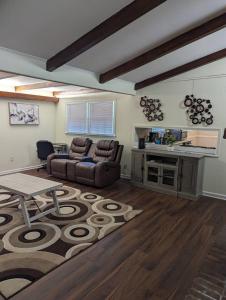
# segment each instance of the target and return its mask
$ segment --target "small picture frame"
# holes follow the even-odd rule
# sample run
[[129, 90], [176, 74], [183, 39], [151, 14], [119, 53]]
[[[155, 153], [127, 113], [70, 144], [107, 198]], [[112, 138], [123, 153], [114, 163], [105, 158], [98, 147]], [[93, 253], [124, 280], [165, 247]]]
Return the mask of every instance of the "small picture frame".
[[9, 121], [10, 125], [39, 125], [39, 106], [35, 104], [20, 103], [10, 102], [9, 105]]

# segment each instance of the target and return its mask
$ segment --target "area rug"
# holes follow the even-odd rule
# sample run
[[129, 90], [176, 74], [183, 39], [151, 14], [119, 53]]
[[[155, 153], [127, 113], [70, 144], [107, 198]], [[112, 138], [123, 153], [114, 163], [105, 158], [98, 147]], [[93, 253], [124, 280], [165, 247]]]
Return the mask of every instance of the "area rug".
[[[131, 206], [109, 199], [105, 199], [98, 195], [90, 193], [81, 193], [80, 190], [66, 186], [64, 186], [56, 191], [60, 204], [60, 215], [53, 213], [49, 214], [33, 223], [30, 229], [25, 225], [20, 208], [17, 196], [5, 190], [0, 190], [0, 294], [7, 299], [13, 295], [37, 280], [67, 260], [89, 247], [129, 221], [142, 212], [141, 210], [136, 210]], [[26, 202], [30, 215], [34, 215], [40, 211], [44, 211], [54, 206], [49, 192], [35, 197], [35, 201], [31, 200]]]

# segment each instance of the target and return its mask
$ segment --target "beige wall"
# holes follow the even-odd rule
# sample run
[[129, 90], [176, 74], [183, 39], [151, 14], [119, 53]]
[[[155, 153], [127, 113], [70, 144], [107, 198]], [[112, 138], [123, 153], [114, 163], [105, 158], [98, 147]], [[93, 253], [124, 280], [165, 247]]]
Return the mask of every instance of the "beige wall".
[[[213, 104], [214, 124], [210, 127], [223, 129], [226, 125], [226, 119], [225, 115], [226, 107], [226, 75], [222, 74], [223, 70], [226, 70], [226, 59], [215, 63], [177, 77], [170, 81], [151, 86], [140, 91], [138, 97], [109, 93], [105, 93], [80, 97], [72, 99], [62, 99], [57, 106], [55, 104], [38, 102], [40, 109], [40, 126], [10, 126], [8, 120], [8, 100], [0, 100], [0, 139], [1, 143], [0, 152], [0, 172], [10, 170], [31, 166], [39, 163], [36, 154], [35, 142], [39, 139], [48, 139], [52, 141], [65, 142], [70, 143], [73, 136], [65, 134], [65, 103], [83, 99], [94, 100], [98, 99], [107, 100], [111, 99], [116, 100], [117, 105], [116, 110], [116, 137], [125, 147], [122, 160], [122, 173], [127, 176], [130, 176], [131, 148], [133, 144], [133, 134], [135, 125], [145, 125], [178, 127], [191, 126], [186, 119], [185, 109], [182, 106], [185, 95], [193, 93], [197, 96], [211, 99]], [[226, 141], [221, 138], [220, 154], [219, 158], [206, 158], [204, 182], [204, 191], [217, 196], [222, 196], [226, 197]], [[142, 112], [139, 102], [141, 95], [146, 95], [152, 97], [161, 99], [165, 116], [163, 122], [148, 122]]]
[[[87, 100], [116, 100], [116, 139], [120, 141], [120, 143], [124, 145], [124, 150], [122, 159], [123, 163], [122, 164], [123, 174], [128, 175], [130, 174], [130, 157], [132, 138], [132, 129], [133, 131], [132, 123], [131, 112], [134, 111], [133, 107], [134, 101], [133, 97], [129, 96], [112, 93], [102, 93], [98, 95], [90, 95], [78, 97], [71, 99], [61, 99], [57, 106], [56, 123], [56, 142], [66, 142], [70, 145], [73, 135], [65, 134], [65, 114], [66, 104], [76, 101]], [[101, 138], [91, 136], [90, 138], [95, 141]]]
[[[8, 102], [16, 102], [14, 101], [0, 99], [0, 174], [6, 171], [14, 170], [28, 167], [38, 165], [40, 162], [37, 157], [36, 148], [36, 141], [42, 139], [47, 139], [51, 141], [55, 141], [55, 115], [56, 105], [52, 103], [32, 102], [39, 105], [40, 119], [40, 125], [38, 126], [31, 125], [23, 126], [24, 125], [18, 126], [10, 126], [9, 123]], [[19, 99], [18, 103], [26, 102]]]
[[[222, 68], [222, 63], [224, 63], [226, 68], [226, 59], [220, 63], [210, 64], [209, 67], [205, 66], [204, 69], [206, 78], [198, 78], [202, 75], [201, 68], [191, 72], [191, 78], [196, 78], [193, 80], [189, 80], [189, 72], [186, 74], [187, 78], [183, 80], [178, 77], [172, 81], [158, 84], [151, 86], [140, 91], [137, 97], [114, 94], [105, 94], [86, 97], [88, 96], [71, 99], [62, 99], [57, 107], [56, 128], [56, 141], [71, 143], [72, 136], [64, 134], [65, 124], [65, 102], [80, 101], [83, 99], [117, 99], [116, 128], [116, 137], [121, 143], [125, 145], [125, 149], [122, 161], [122, 174], [129, 176], [130, 172], [131, 148], [133, 144], [133, 133], [135, 125], [156, 126], [177, 126], [186, 127], [190, 125], [186, 118], [185, 110], [183, 107], [183, 101], [186, 95], [194, 93], [196, 96], [211, 99], [213, 104], [214, 124], [210, 127], [223, 129], [226, 125], [226, 119], [225, 115], [226, 109], [226, 77], [222, 76], [211, 77], [213, 69], [216, 76], [218, 66]], [[220, 154], [220, 158], [206, 158], [203, 190], [213, 195], [222, 197], [222, 195], [226, 197], [226, 141], [221, 138]], [[139, 100], [141, 95], [146, 95], [155, 98], [161, 99], [163, 105], [164, 117], [164, 122], [148, 122], [144, 116], [139, 105]]]
[[[215, 64], [210, 64], [208, 67], [209, 73], [207, 78], [198, 78], [198, 76], [201, 72], [198, 68], [196, 74], [195, 70], [191, 72], [191, 78], [196, 78], [193, 80], [180, 80], [180, 77], [174, 81], [157, 84], [144, 89], [139, 92], [140, 95], [147, 95], [153, 97], [157, 97], [161, 99], [163, 103], [163, 109], [165, 113], [165, 119], [161, 124], [164, 126], [191, 126], [185, 117], [185, 111], [182, 105], [184, 98], [186, 94], [193, 94], [201, 98], [209, 99], [212, 101], [213, 107], [214, 122], [211, 128], [219, 128], [223, 130], [226, 126], [226, 119], [225, 115], [226, 109], [226, 75], [218, 76], [211, 76], [214, 69], [216, 72], [216, 65], [219, 65], [219, 61]], [[226, 199], [226, 140], [221, 138], [219, 158], [205, 158], [205, 169], [203, 191], [208, 193], [209, 195], [218, 196]], [[226, 70], [226, 60], [222, 60], [220, 66], [225, 66], [224, 70]], [[205, 66], [205, 71], [207, 76], [207, 66]], [[146, 123], [144, 118], [142, 122]], [[189, 77], [189, 73], [187, 73], [187, 77]], [[160, 123], [152, 123], [156, 125]]]

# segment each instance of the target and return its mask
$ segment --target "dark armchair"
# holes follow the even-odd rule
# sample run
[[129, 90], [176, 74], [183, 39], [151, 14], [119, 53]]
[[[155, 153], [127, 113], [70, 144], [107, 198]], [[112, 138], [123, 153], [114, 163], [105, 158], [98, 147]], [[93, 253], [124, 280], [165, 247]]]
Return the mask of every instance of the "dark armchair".
[[39, 170], [44, 168], [45, 169], [47, 165], [47, 162], [48, 156], [54, 153], [54, 148], [52, 143], [46, 140], [41, 140], [36, 143], [37, 149], [37, 155], [43, 165], [42, 167], [37, 169], [39, 172]]

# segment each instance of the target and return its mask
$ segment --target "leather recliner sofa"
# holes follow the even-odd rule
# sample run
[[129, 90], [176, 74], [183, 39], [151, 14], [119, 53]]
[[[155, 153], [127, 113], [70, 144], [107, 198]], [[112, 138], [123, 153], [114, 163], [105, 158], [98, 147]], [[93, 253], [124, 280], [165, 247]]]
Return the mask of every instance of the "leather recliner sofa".
[[90, 139], [74, 138], [71, 145], [69, 155], [63, 155], [51, 154], [47, 160], [47, 169], [49, 174], [64, 179], [98, 187], [103, 187], [111, 184], [115, 181], [120, 178], [120, 173], [121, 169], [120, 164], [123, 148], [118, 141], [108, 140], [101, 140], [94, 144]]
[[47, 169], [48, 173], [56, 177], [63, 179], [68, 179], [67, 174], [67, 170], [71, 168], [74, 164], [84, 159], [88, 152], [92, 143], [92, 140], [88, 139], [78, 138], [74, 138], [72, 141], [68, 155], [56, 154], [55, 153], [48, 156], [47, 161]]

